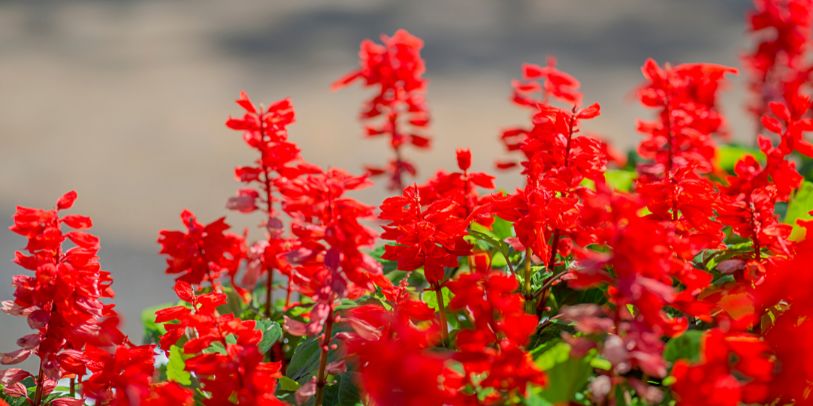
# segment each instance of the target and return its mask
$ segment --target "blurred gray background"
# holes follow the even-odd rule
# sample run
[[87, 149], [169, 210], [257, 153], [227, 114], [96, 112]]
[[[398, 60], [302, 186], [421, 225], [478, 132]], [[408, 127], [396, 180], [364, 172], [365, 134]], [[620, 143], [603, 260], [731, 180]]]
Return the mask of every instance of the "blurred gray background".
[[[0, 1], [0, 300], [11, 299], [11, 275], [24, 272], [11, 263], [13, 252], [25, 242], [7, 231], [16, 204], [49, 208], [62, 193], [75, 188], [80, 196], [74, 211], [92, 216], [103, 243], [101, 255], [104, 266], [114, 274], [118, 306], [125, 318], [125, 331], [140, 340], [139, 313], [143, 307], [172, 300], [171, 278], [165, 276], [155, 241], [159, 229], [180, 227], [179, 212], [188, 207], [207, 222], [225, 214], [224, 202], [237, 188], [232, 169], [255, 158], [237, 135], [223, 126], [226, 116], [240, 112], [233, 102], [243, 88], [258, 102], [292, 97], [299, 120], [291, 129], [291, 138], [301, 146], [306, 160], [360, 172], [363, 163], [382, 163], [389, 157], [384, 140], [364, 141], [356, 117], [366, 92], [356, 88], [331, 93], [328, 84], [356, 66], [359, 41], [403, 27], [423, 38], [430, 82], [428, 97], [433, 116], [434, 148], [428, 152], [407, 152], [419, 165], [423, 178], [438, 169], [453, 167], [455, 147], [470, 146], [476, 170], [492, 170], [494, 159], [503, 155], [496, 137], [501, 127], [527, 122], [526, 112], [509, 104], [510, 80], [519, 76], [522, 62], [544, 63], [547, 55], [557, 55], [560, 67], [581, 79], [587, 102], [601, 101], [603, 114], [584, 128], [607, 136], [620, 150], [636, 145], [635, 118], [649, 115], [636, 105], [631, 93], [641, 79], [639, 68], [647, 56], [674, 62], [706, 61], [739, 66], [739, 56], [746, 47], [744, 15], [751, 5], [748, 0], [642, 0], [436, 1], [314, 0], [278, 1]], [[747, 139], [752, 125], [744, 117], [741, 77], [733, 82], [725, 96], [725, 108], [737, 137]], [[0, 319], [0, 352], [14, 349], [13, 339], [27, 332], [26, 322], [1, 314]], [[357, 196], [376, 206], [386, 194], [378, 185]], [[228, 214], [231, 224], [252, 228], [259, 218]], [[519, 183], [515, 175], [499, 175], [498, 184], [506, 189]]]

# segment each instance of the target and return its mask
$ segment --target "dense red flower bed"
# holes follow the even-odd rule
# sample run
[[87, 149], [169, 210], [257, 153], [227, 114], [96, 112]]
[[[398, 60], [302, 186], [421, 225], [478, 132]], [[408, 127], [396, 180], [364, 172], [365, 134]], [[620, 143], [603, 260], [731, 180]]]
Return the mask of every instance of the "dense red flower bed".
[[[429, 148], [429, 110], [421, 39], [404, 30], [361, 43], [360, 66], [333, 84], [335, 89], [358, 84], [372, 90], [360, 113], [366, 137], [387, 136], [394, 157], [359, 174], [306, 162], [288, 131], [295, 121], [294, 104], [286, 98], [264, 106], [239, 93], [239, 114], [225, 121], [255, 153], [255, 160], [234, 170], [240, 189], [224, 203], [229, 210], [260, 218], [259, 233], [231, 232], [225, 217], [204, 221], [183, 209], [179, 230], [159, 231], [160, 254], [166, 257], [166, 273], [174, 277], [178, 302], [145, 310], [145, 343], [135, 344], [120, 330], [111, 277], [98, 261], [99, 239], [90, 232], [91, 218], [69, 212], [78, 195], [66, 192], [51, 209], [18, 207], [10, 230], [28, 241], [13, 259], [23, 270], [13, 280], [15, 298], [2, 302], [2, 311], [26, 319], [31, 329], [0, 360], [6, 366], [36, 357], [35, 372], [13, 367], [1, 371], [2, 404], [19, 405], [331, 405], [678, 404], [682, 405], [813, 404], [813, 220], [813, 164], [810, 45], [813, 10], [812, 0], [757, 0], [748, 20], [756, 45], [743, 59], [746, 71], [708, 63], [671, 64], [645, 60], [637, 99], [652, 113], [636, 125], [642, 137], [637, 150], [624, 157], [588, 130], [601, 105], [585, 101], [579, 81], [550, 59], [545, 66], [526, 64], [513, 84], [512, 102], [529, 113], [527, 123], [506, 128], [500, 136], [508, 155], [497, 162], [499, 170], [520, 170], [525, 183], [514, 191], [499, 190], [491, 174], [473, 171], [469, 149], [456, 150], [458, 167], [415, 183], [416, 167], [404, 147]], [[757, 148], [721, 143], [730, 139], [719, 101], [728, 77], [747, 74]], [[394, 194], [375, 207], [353, 199], [353, 192], [366, 187], [381, 174]]]

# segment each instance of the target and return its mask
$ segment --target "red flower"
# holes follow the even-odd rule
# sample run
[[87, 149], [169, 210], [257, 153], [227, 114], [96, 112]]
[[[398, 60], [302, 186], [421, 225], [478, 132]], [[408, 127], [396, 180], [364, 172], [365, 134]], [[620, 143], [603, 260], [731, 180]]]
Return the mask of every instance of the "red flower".
[[193, 213], [185, 209], [181, 214], [181, 219], [187, 231], [162, 230], [159, 234], [158, 242], [161, 246], [160, 253], [167, 256], [167, 274], [178, 275], [176, 280], [198, 285], [208, 280], [213, 286], [219, 286], [219, 279], [225, 271], [233, 279], [245, 254], [244, 237], [227, 232], [230, 227], [223, 218], [218, 219], [211, 223], [206, 225], [199, 223]]
[[[170, 307], [156, 312], [156, 323], [175, 321], [164, 325], [168, 332], [161, 338], [161, 347], [168, 351], [188, 331], [193, 331], [194, 335], [182, 345], [185, 354], [192, 356], [185, 361], [186, 369], [197, 377], [201, 384], [201, 389], [210, 395], [203, 402], [208, 405], [218, 405], [229, 404], [235, 399], [241, 404], [285, 405], [274, 396], [276, 380], [280, 375], [280, 362], [263, 362], [265, 356], [259, 352], [258, 345], [262, 338], [262, 333], [256, 329], [254, 320], [243, 321], [230, 314], [220, 315], [216, 308], [226, 303], [225, 295], [217, 292], [199, 295], [195, 294], [191, 285], [183, 281], [177, 281], [175, 291], [182, 300], [190, 303], [191, 307], [181, 306]], [[213, 344], [221, 346], [223, 351], [211, 350]], [[226, 337], [233, 337], [235, 341], [231, 342]]]
[[763, 167], [750, 155], [742, 158], [736, 163], [734, 176], [729, 176], [727, 180], [728, 185], [721, 189], [721, 198], [718, 205], [719, 219], [722, 223], [731, 226], [735, 233], [752, 240], [753, 245], [754, 259], [758, 261], [762, 258], [762, 249], [767, 248], [774, 254], [788, 255], [791, 251], [791, 244], [788, 240], [792, 227], [779, 222], [774, 210], [776, 203], [788, 201], [792, 192], [801, 184], [802, 178], [796, 169], [795, 162], [788, 160], [787, 156], [795, 150], [807, 153], [810, 145], [803, 138], [804, 133], [813, 130], [813, 122], [803, 116], [809, 111], [810, 101], [805, 98], [798, 98], [791, 108], [778, 103], [771, 103], [770, 107], [775, 117], [766, 114], [762, 120], [766, 128], [779, 136], [780, 142], [778, 146], [774, 146], [768, 138], [763, 136], [758, 138], [760, 148], [766, 156], [767, 161]]
[[477, 188], [494, 189], [493, 176], [482, 172], [470, 172], [471, 160], [471, 152], [467, 149], [458, 149], [456, 155], [460, 172], [447, 173], [440, 171], [424, 185], [419, 186], [420, 195], [425, 206], [439, 200], [448, 199], [456, 202], [457, 216], [464, 219], [472, 217], [472, 220], [484, 225], [490, 225], [493, 219], [488, 206], [491, 196], [480, 196], [477, 192]]
[[724, 405], [736, 406], [742, 403], [755, 403], [764, 401], [768, 392], [773, 366], [768, 356], [768, 347], [759, 338], [744, 333], [727, 335], [718, 329], [710, 329], [703, 336], [701, 360], [699, 364], [691, 365], [683, 360], [676, 361], [671, 374], [677, 379], [672, 388], [680, 405]]
[[463, 238], [467, 233], [468, 220], [457, 216], [459, 204], [448, 198], [440, 199], [428, 204], [424, 203], [421, 191], [415, 186], [405, 188], [401, 196], [388, 197], [381, 205], [380, 219], [390, 221], [383, 228], [382, 238], [397, 243], [393, 245], [386, 245], [382, 258], [397, 261], [399, 270], [411, 271], [423, 267], [427, 280], [434, 285], [444, 281], [445, 268], [452, 268], [458, 266], [458, 257], [469, 255], [471, 247]]
[[360, 386], [375, 404], [394, 404], [416, 406], [431, 404], [454, 404], [454, 397], [460, 384], [460, 376], [446, 365], [448, 358], [438, 352], [428, 351], [440, 340], [439, 327], [435, 320], [434, 311], [423, 303], [409, 298], [408, 293], [402, 286], [385, 293], [393, 307], [390, 311], [379, 305], [362, 305], [349, 310], [344, 320], [352, 329], [344, 340], [348, 354], [358, 362]]
[[501, 404], [516, 395], [525, 395], [529, 384], [544, 385], [546, 381], [545, 374], [537, 368], [531, 357], [524, 349], [536, 329], [538, 320], [536, 316], [525, 313], [523, 296], [517, 292], [518, 284], [514, 276], [486, 269], [460, 275], [446, 284], [454, 296], [448, 309], [464, 311], [472, 322], [472, 327], [459, 330], [455, 340], [458, 349], [452, 357], [463, 364], [467, 384], [476, 389], [485, 390], [487, 404]]
[[154, 371], [154, 345], [137, 346], [120, 345], [111, 353], [104, 349], [90, 346], [87, 350], [88, 368], [91, 373], [90, 377], [82, 383], [83, 394], [101, 404], [126, 405], [140, 405], [142, 400], [150, 395], [150, 386]]
[[755, 0], [755, 9], [748, 16], [748, 29], [757, 40], [752, 52], [743, 56], [743, 61], [750, 70], [749, 87], [755, 99], [748, 107], [758, 121], [768, 111], [770, 101], [789, 101], [800, 94], [800, 88], [808, 84], [811, 71], [807, 53], [813, 25], [813, 2], [806, 0]]
[[[402, 147], [407, 144], [420, 148], [428, 148], [431, 140], [421, 132], [429, 125], [429, 115], [424, 99], [426, 81], [423, 77], [425, 66], [420, 54], [424, 42], [405, 30], [399, 30], [392, 36], [381, 35], [382, 45], [369, 40], [361, 42], [360, 57], [361, 65], [359, 69], [351, 72], [333, 84], [333, 89], [342, 88], [357, 80], [362, 80], [365, 87], [375, 88], [377, 93], [366, 102], [360, 118], [367, 121], [381, 118], [379, 122], [366, 126], [366, 134], [370, 137], [385, 135], [389, 137], [390, 145], [395, 153], [395, 157], [386, 168], [370, 168], [370, 174], [380, 174], [387, 173], [390, 177], [390, 189], [403, 189], [403, 173], [417, 174], [413, 164], [402, 157]], [[404, 129], [407, 124], [412, 129]]]
[[[18, 207], [10, 230], [27, 238], [28, 242], [25, 251], [16, 251], [15, 262], [22, 267], [33, 272], [33, 275], [18, 275], [14, 276], [15, 300], [2, 303], [2, 310], [9, 314], [28, 317], [28, 324], [36, 331], [17, 340], [20, 349], [2, 355], [2, 364], [14, 364], [24, 361], [32, 352], [40, 358], [39, 376], [35, 380], [37, 388], [33, 402], [38, 403], [53, 390], [56, 381], [67, 375], [84, 375], [90, 359], [85, 346], [105, 346], [125, 342], [126, 338], [118, 328], [118, 316], [111, 305], [103, 304], [101, 299], [113, 297], [110, 274], [101, 268], [98, 258], [99, 239], [85, 230], [93, 224], [89, 217], [78, 215], [61, 215], [61, 211], [71, 208], [77, 196], [76, 192], [71, 191], [62, 196], [52, 210]], [[20, 370], [3, 381], [6, 392], [15, 396], [29, 396], [25, 390], [20, 390], [20, 381], [31, 375]], [[63, 246], [67, 239], [74, 246], [66, 250]], [[62, 225], [74, 230], [63, 233]]]

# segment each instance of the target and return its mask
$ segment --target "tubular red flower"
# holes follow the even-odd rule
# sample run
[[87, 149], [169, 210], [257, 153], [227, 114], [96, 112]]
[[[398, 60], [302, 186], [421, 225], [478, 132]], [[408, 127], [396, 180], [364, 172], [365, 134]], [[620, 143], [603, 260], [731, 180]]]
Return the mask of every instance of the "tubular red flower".
[[365, 87], [375, 88], [376, 92], [365, 104], [360, 117], [365, 121], [380, 120], [368, 125], [365, 129], [368, 137], [387, 136], [395, 155], [394, 159], [385, 167], [369, 167], [368, 172], [374, 175], [386, 173], [390, 178], [389, 189], [399, 190], [404, 187], [404, 174], [417, 175], [414, 165], [402, 156], [402, 147], [409, 144], [420, 149], [430, 148], [430, 140], [423, 132], [429, 124], [429, 113], [424, 100], [427, 82], [423, 77], [425, 66], [420, 54], [424, 41], [404, 30], [397, 30], [393, 36], [381, 35], [381, 45], [367, 39], [361, 43], [360, 56], [360, 68], [347, 74], [332, 85], [332, 89], [339, 89], [359, 80], [363, 81]]
[[241, 262], [245, 256], [245, 242], [243, 237], [236, 234], [228, 233], [230, 226], [225, 222], [225, 218], [220, 218], [206, 225], [200, 224], [194, 214], [188, 210], [184, 210], [181, 214], [181, 219], [187, 231], [162, 230], [159, 234], [158, 242], [161, 246], [160, 253], [167, 256], [167, 262], [166, 274], [177, 275], [176, 280], [182, 281], [199, 286], [207, 280], [214, 288], [220, 285], [219, 280], [223, 273], [227, 273], [233, 279]]

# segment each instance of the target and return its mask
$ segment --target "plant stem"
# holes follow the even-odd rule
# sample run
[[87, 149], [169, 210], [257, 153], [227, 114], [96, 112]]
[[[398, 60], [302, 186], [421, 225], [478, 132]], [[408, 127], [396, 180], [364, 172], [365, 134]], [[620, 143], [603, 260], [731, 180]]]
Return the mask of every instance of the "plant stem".
[[76, 393], [76, 378], [70, 378], [70, 384], [69, 395], [72, 397], [74, 397]]
[[265, 313], [266, 317], [271, 318], [272, 314], [272, 302], [273, 280], [273, 274], [272, 269], [268, 268], [268, 275], [266, 283], [265, 302]]
[[44, 388], [43, 382], [44, 378], [44, 359], [41, 359], [37, 379], [37, 385], [34, 400], [33, 406], [39, 406], [42, 404], [42, 400]]
[[526, 308], [530, 309], [530, 304], [533, 297], [531, 290], [532, 288], [531, 279], [531, 262], [532, 250], [528, 247], [525, 254], [524, 273], [524, 294], [526, 302]]
[[433, 286], [435, 290], [436, 298], [438, 305], [438, 309], [439, 321], [441, 329], [441, 339], [444, 345], [448, 344], [447, 343], [448, 337], [448, 326], [446, 317], [445, 312], [445, 304], [443, 298], [441, 285], [438, 283], [434, 283]]
[[326, 384], [326, 371], [329, 348], [332, 331], [334, 317], [332, 304], [331, 304], [325, 326], [324, 337], [322, 342], [319, 367], [316, 384], [315, 402], [314, 406], [322, 406], [324, 397], [324, 388]]

